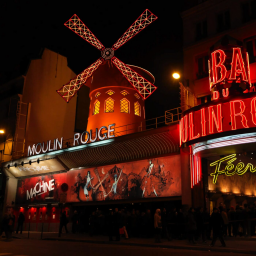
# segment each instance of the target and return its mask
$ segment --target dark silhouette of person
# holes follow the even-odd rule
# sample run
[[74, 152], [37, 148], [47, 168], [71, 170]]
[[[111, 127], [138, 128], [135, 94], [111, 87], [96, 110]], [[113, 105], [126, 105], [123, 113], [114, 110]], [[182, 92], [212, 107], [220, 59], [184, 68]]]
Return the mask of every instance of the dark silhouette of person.
[[109, 215], [107, 217], [107, 232], [109, 237], [109, 241], [113, 241], [114, 229], [115, 223], [113, 210], [110, 210]]
[[118, 208], [115, 208], [114, 217], [114, 233], [116, 237], [116, 241], [120, 241], [120, 233], [119, 229], [121, 228], [121, 214], [119, 212]]
[[226, 245], [223, 238], [223, 233], [222, 235], [224, 224], [223, 219], [217, 208], [214, 208], [211, 216], [210, 221], [213, 231], [213, 238], [211, 244], [211, 246], [214, 246], [217, 239], [218, 237], [223, 247], [226, 247]]
[[195, 235], [197, 230], [196, 219], [195, 221], [194, 211], [195, 213], [194, 208], [191, 207], [189, 210], [187, 218], [188, 232], [189, 242], [194, 243], [192, 244], [196, 244], [195, 240], [193, 239], [195, 239]]
[[67, 226], [66, 226], [68, 222], [67, 220], [66, 213], [64, 210], [61, 215], [60, 221], [59, 232], [59, 237], [61, 236], [63, 225], [65, 228], [66, 233], [68, 233]]
[[76, 210], [75, 209], [74, 214], [72, 217], [72, 233], [75, 234], [77, 230], [78, 222], [78, 214]]
[[23, 225], [25, 218], [24, 214], [21, 212], [20, 213], [18, 219], [18, 223], [16, 231], [16, 233], [17, 235], [20, 229], [20, 234], [22, 234], [23, 229]]

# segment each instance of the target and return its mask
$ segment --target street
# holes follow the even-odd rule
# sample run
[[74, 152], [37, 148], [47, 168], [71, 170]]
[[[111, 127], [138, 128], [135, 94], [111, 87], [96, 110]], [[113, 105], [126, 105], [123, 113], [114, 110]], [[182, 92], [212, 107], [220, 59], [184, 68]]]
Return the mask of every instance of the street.
[[198, 255], [207, 256], [205, 255], [215, 256], [230, 255], [234, 256], [253, 255], [249, 254], [216, 252], [211, 251], [211, 249], [209, 246], [209, 251], [189, 250], [174, 249], [131, 246], [120, 245], [112, 244], [108, 245], [102, 244], [94, 244], [82, 242], [74, 242], [54, 241], [38, 240], [16, 239], [11, 240], [13, 241], [7, 242], [4, 240], [0, 240], [0, 256], [4, 255], [23, 256], [34, 256], [57, 255], [65, 256], [76, 255], [91, 255], [96, 256], [109, 255], [113, 256], [114, 255], [128, 256], [133, 255], [133, 256], [150, 255], [154, 256], [185, 255], [195, 256]]

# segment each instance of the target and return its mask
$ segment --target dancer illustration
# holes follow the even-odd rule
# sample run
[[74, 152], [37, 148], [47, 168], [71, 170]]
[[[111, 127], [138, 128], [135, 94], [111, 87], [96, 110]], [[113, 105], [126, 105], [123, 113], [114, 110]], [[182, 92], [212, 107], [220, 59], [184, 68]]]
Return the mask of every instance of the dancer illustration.
[[92, 178], [89, 170], [87, 173], [87, 176], [85, 178], [84, 193], [84, 194], [86, 197], [87, 202], [89, 199], [89, 192], [93, 186], [91, 183], [91, 181], [93, 178], [93, 176]]
[[107, 195], [104, 196], [107, 197], [112, 191], [115, 196], [117, 193], [117, 185], [121, 176], [123, 169], [120, 171], [119, 178], [117, 174], [114, 174], [114, 181], [112, 185], [111, 189]]

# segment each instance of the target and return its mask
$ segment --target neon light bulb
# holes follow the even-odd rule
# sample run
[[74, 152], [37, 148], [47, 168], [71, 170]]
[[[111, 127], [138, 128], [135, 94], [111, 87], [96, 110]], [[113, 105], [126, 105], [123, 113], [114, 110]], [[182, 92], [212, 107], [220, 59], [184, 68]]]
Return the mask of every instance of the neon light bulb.
[[245, 68], [244, 62], [242, 57], [241, 48], [233, 48], [233, 53], [231, 66], [230, 77], [231, 80], [236, 80], [238, 75], [239, 76], [242, 75], [242, 80], [244, 81], [248, 81]]
[[[247, 120], [245, 115], [243, 114], [245, 110], [245, 105], [244, 101], [240, 100], [233, 100], [235, 101], [230, 101], [230, 110], [231, 122], [232, 130], [236, 130], [236, 118], [237, 116], [241, 116], [242, 119], [241, 122], [244, 128], [249, 128], [249, 126], [247, 124]], [[241, 112], [237, 113], [235, 111], [235, 103], [239, 103], [240, 111]]]
[[[224, 63], [226, 59], [226, 55], [225, 55], [224, 51], [219, 49], [211, 53], [212, 61], [212, 72], [213, 84], [216, 84], [221, 82], [226, 78], [227, 70], [224, 64], [222, 63]], [[219, 63], [216, 63], [216, 59], [218, 53], [219, 55]], [[218, 68], [220, 69], [220, 73], [221, 75], [219, 79], [218, 78]]]

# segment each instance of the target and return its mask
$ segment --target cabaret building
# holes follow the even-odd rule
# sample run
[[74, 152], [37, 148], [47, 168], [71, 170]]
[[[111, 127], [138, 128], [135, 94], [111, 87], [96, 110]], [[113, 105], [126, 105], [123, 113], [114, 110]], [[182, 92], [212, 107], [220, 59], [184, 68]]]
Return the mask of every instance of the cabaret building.
[[[158, 18], [147, 9], [111, 48], [105, 48], [80, 19], [76, 14], [64, 24], [71, 30], [98, 49], [100, 58], [77, 76], [68, 65], [67, 57], [45, 48], [27, 66], [24, 73], [14, 80], [4, 83], [3, 87], [6, 91], [2, 105], [16, 101], [13, 108], [19, 111], [7, 125], [7, 119], [2, 118], [1, 124], [7, 133], [1, 137], [2, 167], [5, 176], [4, 199], [4, 211], [13, 211], [16, 216], [21, 210], [25, 216], [24, 230], [57, 231], [61, 211], [65, 210], [68, 216], [72, 216], [75, 210], [91, 215], [91, 209], [97, 208], [108, 209], [120, 205], [127, 207], [146, 204], [153, 210], [156, 205], [163, 205], [172, 202], [180, 206], [187, 203], [187, 194], [182, 192], [181, 158], [179, 140], [179, 121], [181, 113], [179, 108], [166, 112], [165, 116], [150, 123], [145, 118], [145, 101], [156, 89], [154, 76], [148, 71], [140, 67], [125, 64], [114, 56], [115, 51], [145, 27]], [[141, 28], [137, 28], [137, 23], [144, 24]], [[18, 88], [15, 92], [9, 88]]]

